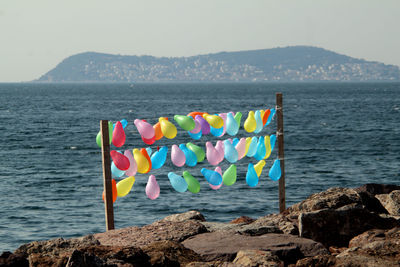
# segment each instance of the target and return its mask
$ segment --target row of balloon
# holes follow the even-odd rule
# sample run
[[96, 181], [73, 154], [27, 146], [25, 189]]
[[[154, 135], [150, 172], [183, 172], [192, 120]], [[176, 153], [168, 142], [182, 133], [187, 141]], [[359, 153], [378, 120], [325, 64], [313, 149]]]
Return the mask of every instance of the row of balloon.
[[[216, 114], [212, 115], [204, 112], [192, 112], [187, 115], [175, 115], [174, 120], [183, 130], [187, 131], [188, 135], [194, 140], [198, 140], [204, 135], [210, 134], [216, 137], [223, 137], [227, 132], [230, 136], [234, 136], [239, 132], [242, 116], [241, 112], [232, 113], [234, 112]], [[171, 139], [175, 138], [178, 132], [176, 126], [165, 117], [160, 117], [158, 122], [153, 126], [145, 120], [136, 119], [134, 123], [144, 143], [150, 146], [164, 137]], [[250, 133], [260, 133], [264, 126], [269, 124], [275, 114], [275, 108], [263, 110], [250, 111], [243, 125], [245, 130]], [[110, 123], [109, 126], [110, 141], [117, 147], [123, 146], [126, 138], [124, 130], [128, 123], [125, 119], [114, 124]], [[96, 137], [96, 141], [99, 147], [101, 147], [101, 133], [99, 132]]]

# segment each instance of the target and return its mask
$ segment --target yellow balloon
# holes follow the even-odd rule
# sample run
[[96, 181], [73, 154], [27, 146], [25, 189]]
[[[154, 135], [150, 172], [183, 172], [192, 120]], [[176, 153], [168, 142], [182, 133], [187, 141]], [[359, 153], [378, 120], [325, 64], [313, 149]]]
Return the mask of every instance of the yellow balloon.
[[175, 138], [177, 134], [177, 130], [176, 126], [169, 121], [163, 117], [160, 117], [159, 120], [161, 128], [161, 131], [164, 136], [169, 139], [171, 139]]
[[252, 138], [251, 137], [247, 137], [246, 139], [246, 143], [245, 152], [243, 157], [247, 155], [251, 142]]
[[123, 197], [127, 195], [130, 191], [135, 181], [135, 177], [134, 176], [130, 176], [120, 181], [116, 184], [117, 190], [117, 196], [119, 197]]
[[261, 174], [264, 166], [265, 166], [266, 162], [264, 160], [260, 160], [257, 164], [254, 165], [254, 168], [256, 172], [258, 177], [260, 177]]
[[244, 125], [244, 129], [248, 132], [254, 132], [254, 129], [255, 131], [257, 125], [255, 117], [254, 111], [249, 111], [247, 119], [245, 121]]
[[270, 136], [266, 135], [268, 136], [265, 136], [264, 140], [266, 149], [266, 154], [264, 158], [265, 159], [267, 159], [271, 154], [271, 150], [272, 152], [271, 147], [270, 140]]
[[222, 118], [216, 115], [204, 114], [203, 113], [203, 118], [214, 128], [218, 129], [224, 126], [224, 122]]
[[133, 149], [133, 155], [135, 160], [137, 164], [137, 172], [142, 173], [147, 173], [149, 169], [150, 166], [148, 161], [144, 155], [138, 149], [134, 148], [136, 149]]
[[261, 109], [260, 112], [261, 118], [263, 118], [265, 112], [266, 111]]

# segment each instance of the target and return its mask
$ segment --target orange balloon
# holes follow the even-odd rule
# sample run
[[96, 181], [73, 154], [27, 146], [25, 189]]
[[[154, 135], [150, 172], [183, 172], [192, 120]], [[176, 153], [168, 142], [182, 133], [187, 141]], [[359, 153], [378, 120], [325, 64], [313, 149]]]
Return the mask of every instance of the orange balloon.
[[141, 148], [140, 152], [141, 152], [148, 161], [149, 163], [149, 169], [144, 173], [148, 173], [150, 171], [152, 167], [151, 160], [145, 148]]
[[192, 116], [190, 117], [195, 118], [196, 115], [198, 115], [202, 117], [205, 112], [191, 112], [186, 116]]
[[262, 120], [263, 121], [263, 125], [265, 125], [271, 112], [270, 109], [266, 109], [268, 110], [265, 110]]
[[163, 138], [163, 134], [162, 134], [160, 122], [157, 122], [153, 127], [155, 130], [155, 140], [161, 140], [159, 139]]
[[[112, 192], [113, 204], [116, 201], [117, 197], [117, 190], [116, 183], [115, 179], [112, 179]], [[104, 201], [105, 196], [105, 192], [103, 190], [102, 198], [104, 202], [105, 200]]]

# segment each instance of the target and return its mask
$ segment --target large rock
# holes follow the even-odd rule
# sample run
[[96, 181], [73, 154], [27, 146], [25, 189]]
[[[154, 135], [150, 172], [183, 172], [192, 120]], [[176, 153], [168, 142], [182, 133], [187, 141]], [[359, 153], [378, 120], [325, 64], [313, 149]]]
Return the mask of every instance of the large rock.
[[336, 260], [335, 256], [329, 255], [316, 255], [318, 256], [304, 258], [297, 261], [296, 265], [294, 266], [299, 267], [322, 267], [335, 266], [336, 262]]
[[179, 222], [187, 221], [187, 220], [206, 221], [205, 218], [200, 212], [192, 210], [193, 211], [188, 211], [183, 213], [173, 214], [166, 217], [159, 221]]
[[360, 187], [356, 188], [355, 189], [356, 192], [367, 192], [373, 194], [371, 195], [384, 194], [388, 194], [395, 190], [400, 190], [400, 186], [396, 185], [384, 184], [376, 184], [370, 183], [372, 184], [366, 184]]
[[27, 259], [22, 255], [18, 254], [14, 254], [10, 252], [3, 252], [0, 256], [0, 266], [3, 267], [28, 267], [29, 265], [29, 263]]
[[240, 265], [238, 266], [255, 267], [259, 266], [268, 267], [284, 267], [284, 262], [283, 262], [275, 255], [271, 252], [270, 251], [250, 250], [244, 250], [238, 252], [236, 257], [233, 262], [235, 264]]
[[397, 216], [400, 216], [400, 190], [395, 190], [388, 194], [378, 194], [374, 196], [382, 203], [382, 204], [389, 213], [389, 214]]
[[284, 234], [267, 234], [259, 236], [249, 236], [237, 234], [230, 234], [223, 231], [216, 231], [218, 232], [200, 234], [187, 239], [182, 244], [186, 247], [191, 249], [202, 256], [207, 261], [219, 260], [226, 261], [232, 261], [240, 250], [258, 250], [269, 251], [287, 263], [295, 263], [298, 259], [309, 256], [313, 256], [321, 254], [328, 254], [328, 252], [323, 246], [323, 245], [312, 240]]

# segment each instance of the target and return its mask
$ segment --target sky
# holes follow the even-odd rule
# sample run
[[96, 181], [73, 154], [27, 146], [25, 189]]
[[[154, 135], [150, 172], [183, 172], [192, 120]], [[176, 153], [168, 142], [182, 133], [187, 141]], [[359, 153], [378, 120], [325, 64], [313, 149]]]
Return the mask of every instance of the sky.
[[234, 51], [260, 49], [298, 45], [308, 45], [320, 47], [350, 56], [400, 66], [400, 0], [226, 0], [61, 0], [0, 0], [0, 82], [13, 82], [30, 81], [38, 78], [53, 68], [64, 59], [75, 54], [90, 51], [126, 55], [147, 55], [173, 57], [178, 56], [189, 56], [226, 51]]

